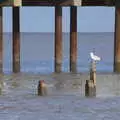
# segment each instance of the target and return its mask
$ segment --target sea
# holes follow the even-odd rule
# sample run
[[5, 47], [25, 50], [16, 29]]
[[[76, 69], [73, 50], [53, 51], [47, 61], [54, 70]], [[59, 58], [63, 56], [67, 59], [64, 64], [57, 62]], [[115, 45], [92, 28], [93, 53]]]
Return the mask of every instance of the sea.
[[[20, 41], [21, 45], [20, 50], [21, 72], [25, 72], [42, 73], [50, 73], [54, 72], [54, 33], [21, 33], [21, 39]], [[94, 50], [96, 54], [96, 55], [100, 56], [102, 60], [97, 64], [97, 70], [100, 71], [105, 71], [112, 72], [113, 70], [113, 65], [114, 55], [113, 57], [114, 51], [114, 33], [78, 33], [78, 38], [77, 43], [78, 41], [77, 50], [77, 71], [80, 72], [86, 72], [89, 70], [90, 58], [90, 57], [89, 53]], [[4, 68], [4, 72], [7, 73], [11, 73], [12, 71], [12, 34], [10, 33], [4, 33], [4, 42], [3, 44], [4, 48], [3, 52]], [[69, 49], [70, 39], [70, 34], [68, 33], [63, 33], [63, 40], [62, 38], [63, 44], [63, 48], [62, 71], [65, 72], [69, 72], [69, 53], [70, 47]]]
[[[69, 37], [69, 33], [63, 33], [63, 48], [62, 73], [54, 73], [54, 33], [21, 33], [21, 59], [21, 73], [12, 73], [12, 33], [4, 33], [4, 40], [3, 44], [4, 48], [3, 52], [4, 66], [4, 74], [0, 74], [0, 83], [1, 87], [0, 94], [0, 120], [55, 120], [119, 120], [120, 112], [120, 74], [116, 73], [113, 73], [114, 47], [114, 33], [78, 33], [77, 58], [77, 73], [69, 73]], [[95, 54], [101, 57], [101, 61], [98, 62], [96, 67], [97, 73], [96, 97], [85, 97], [85, 80], [89, 79], [90, 56], [89, 53], [94, 50]], [[38, 80], [44, 80], [47, 87], [47, 96], [38, 96], [37, 93]]]

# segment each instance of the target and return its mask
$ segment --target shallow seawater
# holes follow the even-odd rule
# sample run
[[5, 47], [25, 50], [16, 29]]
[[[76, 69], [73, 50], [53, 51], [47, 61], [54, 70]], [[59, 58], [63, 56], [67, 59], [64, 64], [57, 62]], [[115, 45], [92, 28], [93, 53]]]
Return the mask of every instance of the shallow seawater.
[[[21, 72], [31, 72], [44, 74], [45, 73], [50, 73], [54, 72], [54, 61], [55, 51], [54, 46], [55, 42], [54, 37], [54, 33], [23, 33], [25, 32], [21, 33], [20, 48], [20, 58], [21, 68]], [[101, 32], [95, 33], [97, 32], [93, 33], [78, 33], [77, 48], [77, 71], [80, 72], [87, 72], [89, 71], [90, 61], [90, 57], [89, 53], [94, 50], [96, 55], [101, 57], [102, 60], [97, 64], [97, 71], [111, 72], [113, 71], [114, 57], [114, 32], [112, 33]], [[4, 72], [7, 73], [12, 72], [12, 34], [10, 33], [5, 33], [4, 35], [3, 48], [4, 48], [3, 52], [3, 56]], [[62, 71], [65, 72], [69, 72], [69, 68], [70, 60], [69, 62], [70, 52], [70, 48], [69, 50], [70, 42], [70, 34], [68, 33], [63, 33], [63, 37], [62, 62]]]
[[[97, 77], [97, 96], [93, 98], [88, 98], [84, 97], [84, 87], [85, 81], [88, 77], [88, 75], [86, 74], [58, 74], [44, 75], [22, 74], [16, 74], [12, 75], [9, 75], [1, 76], [1, 80], [5, 81], [4, 82], [4, 86], [3, 89], [2, 94], [0, 97], [0, 120], [34, 120], [32, 119], [39, 120], [119, 120], [120, 112], [120, 85], [119, 78], [120, 75], [112, 74], [99, 74]], [[37, 87], [38, 81], [44, 79], [45, 81], [48, 86], [48, 95], [46, 96], [37, 96]]]

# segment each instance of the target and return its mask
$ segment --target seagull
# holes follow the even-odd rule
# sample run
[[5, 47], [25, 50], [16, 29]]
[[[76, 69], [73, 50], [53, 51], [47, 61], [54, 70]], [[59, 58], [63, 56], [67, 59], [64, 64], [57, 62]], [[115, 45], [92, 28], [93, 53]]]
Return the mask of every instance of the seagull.
[[101, 59], [101, 58], [93, 54], [95, 53], [91, 52], [90, 51], [90, 56], [92, 60], [96, 61], [100, 61]]

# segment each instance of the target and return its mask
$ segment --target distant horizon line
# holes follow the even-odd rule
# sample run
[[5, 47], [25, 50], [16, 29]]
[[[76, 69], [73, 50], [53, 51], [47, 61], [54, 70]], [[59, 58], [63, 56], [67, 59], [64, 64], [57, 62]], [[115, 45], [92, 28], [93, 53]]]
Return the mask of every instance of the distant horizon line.
[[[76, 32], [79, 33], [115, 33], [113, 32]], [[54, 32], [19, 32], [22, 33], [56, 33]], [[11, 32], [2, 32], [5, 33], [13, 33]], [[61, 32], [64, 33], [71, 33], [69, 32]]]

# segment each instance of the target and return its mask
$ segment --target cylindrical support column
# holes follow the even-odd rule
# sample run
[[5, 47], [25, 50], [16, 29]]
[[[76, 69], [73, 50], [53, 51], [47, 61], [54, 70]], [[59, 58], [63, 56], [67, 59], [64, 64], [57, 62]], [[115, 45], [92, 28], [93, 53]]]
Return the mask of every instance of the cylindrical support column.
[[2, 9], [4, 8], [0, 7], [0, 73], [4, 72], [3, 71], [3, 13]]
[[20, 14], [19, 7], [13, 7], [13, 72], [15, 73], [20, 72]]
[[115, 13], [115, 34], [114, 47], [114, 72], [120, 72], [120, 8], [116, 8]]
[[55, 6], [55, 72], [57, 72], [57, 73], [61, 72], [62, 66], [62, 6]]
[[77, 72], [77, 7], [75, 6], [71, 6], [70, 11], [70, 72]]

